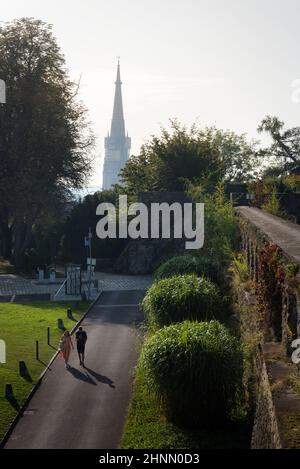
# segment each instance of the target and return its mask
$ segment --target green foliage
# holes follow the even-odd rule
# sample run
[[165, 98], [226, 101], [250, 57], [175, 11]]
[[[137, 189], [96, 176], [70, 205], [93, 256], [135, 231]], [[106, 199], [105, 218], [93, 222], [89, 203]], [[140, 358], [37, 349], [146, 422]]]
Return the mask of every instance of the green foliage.
[[[80, 302], [75, 309], [72, 304], [68, 303], [46, 302], [33, 302], [24, 304], [10, 303], [1, 303], [0, 308], [0, 323], [1, 339], [5, 341], [7, 353], [7, 364], [0, 364], [0, 387], [1, 391], [0, 400], [0, 442], [17, 413], [17, 405], [21, 407], [24, 403], [32, 388], [44, 370], [45, 366], [53, 355], [57, 346], [62, 333], [57, 327], [57, 322], [58, 318], [63, 318], [65, 327], [70, 330], [74, 327], [75, 321], [67, 318], [66, 311], [71, 306], [74, 318], [77, 322], [88, 307], [88, 303]], [[15, 408], [4, 396], [4, 388], [6, 383], [12, 383], [16, 402]], [[19, 360], [24, 360], [27, 366], [32, 381], [22, 378], [19, 373]], [[35, 340], [39, 340], [40, 357], [41, 361], [35, 359]], [[51, 346], [47, 346], [47, 327], [51, 327]]]
[[242, 408], [235, 419], [229, 421], [227, 425], [223, 425], [218, 428], [204, 428], [200, 425], [192, 431], [167, 420], [160, 412], [160, 401], [153, 389], [148, 387], [146, 379], [145, 373], [140, 360], [136, 369], [132, 397], [128, 413], [120, 448], [125, 449], [186, 449], [211, 449], [250, 449], [251, 435], [252, 426]]
[[225, 327], [216, 321], [199, 323], [186, 321], [182, 324], [177, 324], [161, 329], [148, 339], [143, 350], [143, 363], [147, 376], [149, 387], [154, 390], [159, 397], [169, 418], [186, 426], [211, 425], [215, 426], [226, 418], [234, 409], [241, 386], [242, 370], [242, 353], [239, 341], [231, 335]]
[[[83, 263], [86, 257], [86, 249], [84, 245], [84, 238], [87, 234], [87, 231], [90, 226], [94, 230], [99, 219], [96, 213], [97, 206], [101, 203], [108, 202], [117, 205], [118, 195], [117, 191], [111, 190], [101, 191], [94, 193], [96, 194], [86, 196], [85, 198], [76, 202], [68, 216], [64, 228], [64, 235], [62, 239], [61, 256], [63, 261], [69, 261]], [[125, 246], [125, 240], [121, 239], [109, 239], [101, 240], [94, 235], [92, 241], [92, 250], [94, 258], [116, 258]]]
[[252, 205], [262, 209], [276, 216], [286, 219], [292, 218], [283, 210], [281, 205], [279, 193], [282, 194], [291, 193], [292, 178], [282, 178], [270, 176], [267, 176], [262, 179], [254, 181], [249, 184], [249, 192], [253, 195]]
[[236, 282], [241, 283], [243, 283], [249, 280], [249, 267], [247, 262], [245, 258], [242, 254], [235, 255], [230, 267], [230, 271], [234, 274], [234, 278]]
[[215, 191], [211, 194], [206, 194], [201, 186], [197, 186], [189, 185], [187, 190], [194, 202], [201, 202], [205, 203], [205, 233], [204, 246], [200, 253], [210, 258], [211, 262], [221, 266], [227, 264], [232, 260], [234, 252], [238, 250], [240, 237], [238, 225], [233, 205], [229, 200], [225, 193], [223, 183], [218, 183]]
[[195, 275], [187, 275], [183, 276], [177, 276], [161, 280], [157, 282], [148, 290], [143, 302], [144, 311], [150, 328], [162, 327], [170, 324], [174, 322], [178, 323], [187, 319], [196, 320], [203, 320], [224, 317], [225, 306], [222, 299], [219, 288], [208, 279], [199, 278]]
[[195, 124], [189, 129], [179, 124], [175, 119], [171, 124], [171, 133], [163, 128], [159, 137], [153, 136], [141, 149], [140, 155], [131, 157], [121, 172], [123, 183], [126, 193], [130, 195], [145, 191], [184, 191], [186, 183], [203, 184], [208, 188], [214, 188], [218, 180], [239, 181], [248, 179], [253, 172], [253, 168], [257, 167], [257, 156], [254, 143], [247, 143], [244, 135], [240, 136], [230, 132], [225, 132], [214, 127], [202, 129], [197, 128]]
[[7, 103], [0, 107], [0, 145], [1, 149], [0, 168], [0, 236], [5, 239], [5, 255], [13, 255], [17, 270], [23, 270], [25, 253], [32, 243], [32, 231], [34, 226], [44, 213], [55, 212], [56, 205], [68, 201], [71, 188], [80, 188], [89, 174], [92, 161], [93, 136], [86, 118], [87, 114], [84, 106], [77, 98], [78, 85], [72, 82], [68, 75], [64, 57], [53, 34], [51, 25], [32, 18], [22, 18], [0, 25], [0, 77], [6, 82], [7, 92]]
[[219, 267], [214, 263], [207, 256], [187, 255], [173, 257], [158, 267], [155, 273], [155, 279], [159, 280], [170, 277], [175, 276], [195, 273], [199, 276], [203, 276], [207, 277], [213, 281], [217, 282], [221, 279], [220, 271]]
[[299, 264], [295, 263], [290, 263], [286, 265], [285, 268], [286, 275], [288, 279], [293, 279], [299, 274], [300, 268]]
[[279, 169], [279, 175], [287, 175], [298, 169], [299, 171], [300, 157], [300, 127], [295, 127], [290, 129], [284, 130], [284, 124], [278, 117], [266, 116], [263, 120], [258, 129], [259, 132], [265, 132], [269, 134], [272, 139], [271, 146], [261, 152], [268, 160], [272, 159], [275, 160], [274, 174], [276, 174], [276, 169]]
[[262, 205], [262, 209], [265, 210], [270, 213], [277, 216], [280, 216], [281, 212], [280, 203], [278, 196], [278, 194], [276, 188], [274, 187], [266, 203]]

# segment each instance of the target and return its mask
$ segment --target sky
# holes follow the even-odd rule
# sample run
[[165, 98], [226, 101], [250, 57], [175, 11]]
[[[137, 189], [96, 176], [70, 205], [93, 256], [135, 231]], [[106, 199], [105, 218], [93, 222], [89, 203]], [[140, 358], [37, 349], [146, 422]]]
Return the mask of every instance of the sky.
[[189, 126], [196, 121], [199, 126], [215, 125], [219, 128], [247, 134], [250, 139], [261, 139], [257, 132], [258, 125], [267, 114], [279, 116], [288, 126], [298, 126], [300, 122], [300, 66], [299, 55], [300, 33], [300, 0], [69, 0], [2, 0], [0, 10], [0, 22], [26, 16], [42, 20], [53, 25], [53, 31], [64, 54], [71, 77], [77, 81], [81, 76], [80, 96], [86, 105], [97, 141], [96, 158], [88, 187], [100, 188], [102, 183], [102, 167], [104, 155], [104, 138], [109, 130], [112, 113], [117, 60], [120, 55], [123, 96], [126, 128], [132, 140], [132, 154], [138, 154], [141, 145], [153, 134], [159, 134], [161, 126], [168, 127], [170, 119], [177, 118], [183, 124]]

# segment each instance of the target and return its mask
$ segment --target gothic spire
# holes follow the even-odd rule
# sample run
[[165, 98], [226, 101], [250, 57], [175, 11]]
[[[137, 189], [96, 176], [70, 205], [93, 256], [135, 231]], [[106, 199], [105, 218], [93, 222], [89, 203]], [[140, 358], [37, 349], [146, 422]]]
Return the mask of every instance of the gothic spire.
[[123, 110], [122, 95], [121, 84], [122, 86], [120, 71], [120, 63], [118, 58], [117, 75], [115, 86], [115, 93], [114, 102], [113, 115], [111, 125], [111, 137], [121, 138], [125, 138], [125, 124]]

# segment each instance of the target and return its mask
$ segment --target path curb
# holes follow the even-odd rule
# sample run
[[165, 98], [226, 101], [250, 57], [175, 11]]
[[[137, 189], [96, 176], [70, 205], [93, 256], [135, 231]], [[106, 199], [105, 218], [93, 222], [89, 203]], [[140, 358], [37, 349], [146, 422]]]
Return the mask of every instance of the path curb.
[[[38, 389], [44, 377], [49, 370], [51, 366], [58, 356], [60, 351], [57, 351], [50, 360], [48, 364], [43, 371], [31, 390], [28, 396], [26, 397], [24, 402], [17, 414], [11, 423], [8, 429], [3, 438], [0, 442], [0, 449], [4, 449], [5, 445], [10, 437], [18, 422], [22, 416], [28, 405], [30, 401]], [[79, 326], [84, 320], [90, 311], [95, 305], [103, 293], [101, 290], [97, 297], [90, 305], [87, 310], [84, 314], [75, 325], [70, 332], [71, 336]]]

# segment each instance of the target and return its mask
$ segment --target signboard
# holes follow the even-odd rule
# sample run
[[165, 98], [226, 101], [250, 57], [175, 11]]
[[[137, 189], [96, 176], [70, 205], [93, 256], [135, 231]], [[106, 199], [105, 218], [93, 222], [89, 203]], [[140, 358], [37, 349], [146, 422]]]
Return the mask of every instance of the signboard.
[[5, 104], [6, 102], [6, 85], [4, 81], [0, 79], [0, 102], [1, 104]]
[[94, 258], [87, 258], [87, 265], [92, 266], [96, 266], [96, 259]]
[[65, 287], [66, 289], [65, 291], [66, 295], [80, 295], [81, 293], [81, 267], [78, 265], [72, 264], [70, 264], [66, 266], [66, 283]]

